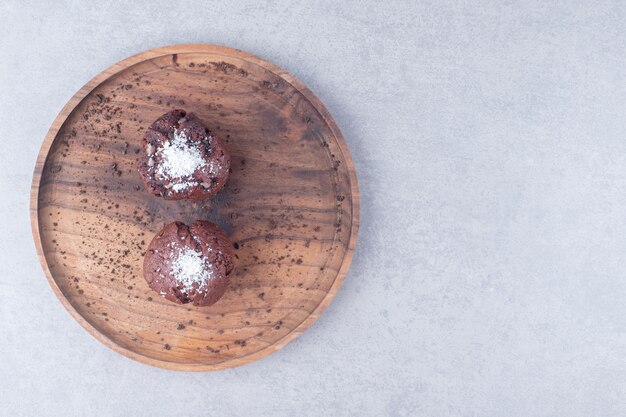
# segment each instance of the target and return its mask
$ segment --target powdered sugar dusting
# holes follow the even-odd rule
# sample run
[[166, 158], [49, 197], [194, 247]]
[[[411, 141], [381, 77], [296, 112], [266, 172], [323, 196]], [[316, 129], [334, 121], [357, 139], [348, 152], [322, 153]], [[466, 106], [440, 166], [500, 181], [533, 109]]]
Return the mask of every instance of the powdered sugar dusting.
[[189, 187], [197, 185], [198, 184], [190, 181], [184, 181], [182, 182], [173, 184], [172, 187], [173, 190], [177, 192], [185, 189]]
[[[203, 167], [205, 163], [199, 150], [195, 146], [188, 144], [188, 139], [184, 132], [176, 129], [171, 142], [164, 144], [163, 148], [159, 149], [156, 153], [161, 155], [161, 161], [157, 170], [158, 174], [172, 180], [180, 179], [184, 177], [192, 176], [196, 170]], [[185, 187], [180, 183], [173, 186], [179, 185], [179, 190]]]
[[194, 283], [197, 283], [199, 289], [205, 286], [206, 282], [212, 278], [214, 273], [203, 257], [201, 253], [188, 248], [183, 248], [177, 255], [172, 264], [172, 273], [177, 280], [183, 285], [183, 289], [187, 291], [191, 290]]
[[211, 160], [209, 164], [208, 172], [212, 175], [217, 175], [217, 170], [218, 168], [216, 163], [212, 160]]

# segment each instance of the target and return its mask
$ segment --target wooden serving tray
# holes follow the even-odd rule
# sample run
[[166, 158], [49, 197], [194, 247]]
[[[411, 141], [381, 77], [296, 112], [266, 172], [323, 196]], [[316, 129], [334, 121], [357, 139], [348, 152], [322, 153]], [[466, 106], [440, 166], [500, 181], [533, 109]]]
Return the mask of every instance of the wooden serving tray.
[[[207, 371], [247, 364], [278, 350], [309, 327], [334, 298], [349, 267], [356, 241], [359, 215], [359, 195], [353, 162], [341, 133], [323, 104], [300, 82], [277, 66], [240, 50], [208, 45], [179, 45], [149, 50], [124, 60], [97, 75], [71, 98], [53, 123], [39, 153], [32, 184], [31, 217], [34, 240], [45, 274], [59, 299], [76, 320], [102, 343], [134, 360], [163, 368], [187, 371]], [[134, 165], [145, 129], [159, 116], [176, 107], [195, 113], [222, 137], [232, 156], [232, 173], [225, 189], [217, 197], [202, 203], [167, 201], [146, 192]], [[143, 279], [142, 262], [149, 241], [164, 224], [177, 220], [189, 223], [197, 219], [207, 219], [219, 224], [231, 235], [237, 257], [237, 269], [228, 293], [212, 307], [173, 304], [152, 291]]]

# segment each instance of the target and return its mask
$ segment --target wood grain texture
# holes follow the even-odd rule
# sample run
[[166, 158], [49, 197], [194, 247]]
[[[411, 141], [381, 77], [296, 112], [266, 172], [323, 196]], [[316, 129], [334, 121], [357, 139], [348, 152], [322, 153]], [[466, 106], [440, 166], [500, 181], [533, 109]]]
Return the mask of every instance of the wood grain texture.
[[[246, 364], [278, 350], [310, 326], [336, 295], [349, 267], [356, 241], [359, 215], [359, 196], [354, 166], [341, 133], [323, 104], [300, 82], [279, 67], [247, 53], [223, 47], [204, 45], [178, 45], [150, 50], [124, 60], [96, 76], [73, 96], [53, 123], [42, 146], [34, 172], [31, 197], [31, 220], [34, 239], [43, 269], [55, 293], [75, 319], [105, 345], [133, 359], [162, 368], [189, 371], [208, 371]], [[217, 197], [202, 203], [166, 201], [145, 191], [134, 165], [143, 132], [154, 119], [174, 107], [196, 113], [207, 125], [221, 134], [232, 157], [232, 174], [224, 190]], [[163, 225], [178, 219], [187, 223], [203, 218], [221, 224], [236, 245], [237, 268], [230, 290], [213, 307], [180, 306], [158, 297], [143, 280], [142, 261], [148, 242]]]

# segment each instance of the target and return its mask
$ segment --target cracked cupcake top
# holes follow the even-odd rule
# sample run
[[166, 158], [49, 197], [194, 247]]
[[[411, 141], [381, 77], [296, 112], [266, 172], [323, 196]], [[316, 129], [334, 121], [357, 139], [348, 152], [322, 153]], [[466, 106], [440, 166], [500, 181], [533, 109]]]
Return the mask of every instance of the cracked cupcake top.
[[138, 158], [138, 170], [148, 190], [154, 194], [173, 200], [187, 199], [192, 200], [201, 200], [216, 194], [224, 185], [229, 175], [230, 159], [219, 138], [205, 127], [194, 114], [177, 109], [164, 114], [151, 125], [143, 139], [144, 154]]
[[152, 289], [168, 300], [178, 303], [191, 303], [202, 306], [210, 305], [216, 302], [225, 292], [230, 281], [230, 276], [234, 267], [234, 257], [232, 249], [232, 244], [224, 232], [216, 225], [207, 221], [197, 221], [188, 226], [180, 222], [173, 222], [164, 227], [154, 238], [150, 244], [144, 259], [144, 277]]

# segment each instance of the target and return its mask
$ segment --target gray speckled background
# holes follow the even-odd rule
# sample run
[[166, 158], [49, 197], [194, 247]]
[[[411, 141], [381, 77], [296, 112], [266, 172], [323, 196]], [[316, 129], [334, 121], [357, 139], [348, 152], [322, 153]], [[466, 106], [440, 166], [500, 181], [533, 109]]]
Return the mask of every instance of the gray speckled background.
[[[0, 7], [0, 205], [0, 416], [383, 416], [626, 416], [626, 4], [616, 1], [572, 2], [523, 1], [515, 2], [340, 2], [336, 1], [192, 2], [185, 7], [165, 1], [127, 2], [60, 1], [43, 3], [2, 0]], [[244, 49], [283, 66], [307, 84], [330, 109], [349, 143], [358, 170], [362, 199], [362, 227], [354, 264], [337, 299], [314, 326], [282, 351], [247, 366], [222, 372], [191, 374], [164, 371], [133, 362], [107, 349], [84, 331], [62, 308], [43, 277], [31, 239], [28, 211], [30, 177], [42, 139], [59, 110], [78, 88], [101, 70], [130, 55], [149, 48], [176, 43], [216, 43]]]

